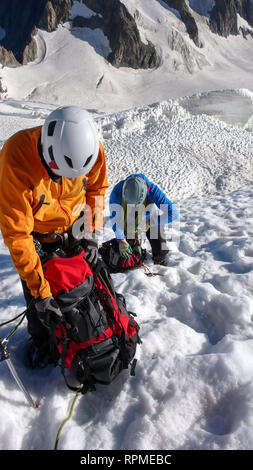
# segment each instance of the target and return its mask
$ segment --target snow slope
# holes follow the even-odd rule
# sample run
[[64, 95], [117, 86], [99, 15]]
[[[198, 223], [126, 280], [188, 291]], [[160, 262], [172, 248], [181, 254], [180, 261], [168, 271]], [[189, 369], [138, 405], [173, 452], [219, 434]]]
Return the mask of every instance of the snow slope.
[[[176, 98], [210, 90], [246, 88], [253, 92], [252, 83], [253, 62], [252, 57], [252, 38], [244, 39], [242, 35], [225, 39], [212, 33], [206, 23], [208, 10], [213, 4], [212, 0], [200, 1], [193, 0], [189, 2], [198, 25], [200, 41], [203, 47], [199, 48], [191, 41], [177, 11], [169, 8], [163, 0], [123, 0], [127, 7], [135, 19], [143, 42], [151, 41], [155, 46], [160, 58], [160, 66], [153, 70], [136, 70], [125, 68], [116, 69], [107, 62], [106, 58], [110, 50], [108, 40], [100, 30], [72, 28], [71, 22], [60, 25], [57, 31], [50, 33], [39, 30], [36, 36], [39, 53], [36, 62], [17, 68], [3, 68], [0, 72], [2, 87], [6, 90], [5, 97], [18, 100], [30, 100], [53, 104], [76, 104], [100, 112], [110, 113], [129, 108]], [[72, 18], [79, 14], [88, 17], [94, 13], [82, 4], [74, 2]], [[246, 21], [239, 18], [240, 25], [250, 28]]]
[[[151, 179], [159, 184], [180, 211], [180, 222], [173, 226], [170, 254], [165, 267], [153, 266], [148, 244], [147, 266], [161, 276], [147, 278], [142, 270], [113, 275], [116, 289], [125, 295], [129, 309], [137, 313], [141, 329], [142, 344], [135, 377], [129, 377], [125, 370], [110, 386], [97, 386], [97, 391], [79, 398], [71, 420], [64, 428], [58, 449], [106, 450], [217, 449], [252, 449], [253, 443], [253, 335], [252, 328], [253, 302], [252, 298], [253, 272], [252, 150], [253, 136], [249, 123], [252, 109], [251, 93], [246, 90], [230, 90], [162, 102], [102, 116], [95, 115], [106, 150], [110, 186], [106, 198], [106, 204], [113, 185], [122, 177], [134, 171], [142, 171]], [[67, 415], [73, 395], [66, 387], [59, 368], [49, 367], [43, 370], [30, 370], [26, 362], [27, 331], [25, 322], [10, 340], [9, 345], [12, 359], [21, 377], [35, 399], [39, 399], [41, 406], [36, 410], [29, 407], [4, 363], [0, 363], [0, 449], [52, 450], [60, 423]], [[35, 102], [8, 100], [0, 103], [0, 145], [12, 134], [19, 129], [40, 124], [53, 106]], [[21, 285], [6, 248], [0, 238], [0, 317], [2, 322], [12, 318], [24, 309]], [[9, 333], [11, 326], [1, 327], [1, 338]], [[109, 238], [111, 231], [106, 226], [104, 238]], [[219, 105], [221, 100], [224, 104], [224, 115]]]

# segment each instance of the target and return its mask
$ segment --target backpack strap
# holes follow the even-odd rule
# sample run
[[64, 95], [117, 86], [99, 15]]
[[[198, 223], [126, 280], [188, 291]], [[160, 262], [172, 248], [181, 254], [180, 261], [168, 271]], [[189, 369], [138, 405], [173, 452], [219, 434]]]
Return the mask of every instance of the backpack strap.
[[64, 378], [65, 382], [67, 386], [71, 391], [80, 392], [85, 395], [88, 391], [95, 391], [96, 389], [95, 387], [93, 377], [92, 379], [90, 368], [87, 362], [88, 361], [82, 361], [83, 367], [83, 376], [84, 380], [80, 382], [82, 384], [78, 387], [71, 386], [68, 382], [65, 373], [65, 366], [66, 358], [68, 343], [66, 334], [63, 334], [61, 341], [62, 343], [61, 365], [61, 372]]
[[104, 265], [102, 260], [98, 259], [97, 263], [95, 267], [95, 269], [93, 269], [93, 275], [94, 281], [95, 281], [100, 272], [103, 267], [103, 265]]

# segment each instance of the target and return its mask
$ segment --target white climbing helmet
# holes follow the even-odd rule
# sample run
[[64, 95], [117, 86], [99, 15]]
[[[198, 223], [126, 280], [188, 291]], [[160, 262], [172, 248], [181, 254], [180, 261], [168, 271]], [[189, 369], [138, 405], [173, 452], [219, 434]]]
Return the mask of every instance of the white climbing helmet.
[[88, 112], [81, 108], [76, 106], [69, 106], [67, 107], [61, 107], [53, 111], [46, 119], [42, 129], [41, 139], [43, 155], [47, 164], [54, 174], [70, 178], [76, 178], [87, 174], [92, 168], [97, 160], [99, 149], [99, 135], [94, 121], [92, 117]]

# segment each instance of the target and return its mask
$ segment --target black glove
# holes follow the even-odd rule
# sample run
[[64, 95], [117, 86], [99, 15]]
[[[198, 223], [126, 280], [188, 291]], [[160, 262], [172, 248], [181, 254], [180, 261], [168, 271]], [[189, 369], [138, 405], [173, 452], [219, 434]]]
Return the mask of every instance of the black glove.
[[59, 307], [57, 303], [54, 298], [51, 296], [46, 298], [41, 300], [41, 299], [36, 300], [35, 305], [37, 311], [38, 317], [42, 324], [47, 328], [54, 328], [52, 329], [58, 328], [63, 318], [63, 316]]
[[91, 239], [84, 239], [85, 243], [85, 259], [89, 264], [94, 266], [97, 264], [98, 258], [98, 240], [93, 238], [89, 238]]

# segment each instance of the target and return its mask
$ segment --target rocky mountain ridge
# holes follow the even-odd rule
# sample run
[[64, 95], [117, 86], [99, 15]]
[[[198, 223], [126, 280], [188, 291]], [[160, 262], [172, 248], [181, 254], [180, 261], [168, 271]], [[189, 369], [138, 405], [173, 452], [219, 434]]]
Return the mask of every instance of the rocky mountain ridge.
[[[70, 20], [71, 11], [73, 4], [73, 0], [26, 0], [26, 9], [20, 0], [1, 0], [0, 5], [0, 63], [5, 66], [14, 67], [36, 60], [37, 54], [37, 45], [34, 38], [38, 28], [51, 32], [56, 30], [59, 24]], [[119, 0], [81, 0], [85, 5], [95, 13], [88, 18], [81, 16], [76, 16], [72, 22], [73, 27], [78, 27], [95, 29], [100, 28], [108, 38], [111, 51], [106, 59], [115, 67], [152, 68], [159, 66], [159, 56], [154, 45], [150, 42], [143, 43], [135, 20], [126, 7], [126, 2], [123, 3]], [[253, 32], [249, 29], [240, 30], [238, 23], [238, 14], [253, 27], [253, 4], [251, 0], [214, 0], [209, 11], [206, 21], [212, 32], [225, 37], [238, 34], [242, 32], [245, 38]], [[164, 4], [178, 12], [189, 36], [196, 46], [201, 48], [201, 42], [199, 38], [198, 25], [195, 13], [199, 13], [199, 3], [193, 0], [158, 0], [160, 4]]]
[[88, 0], [82, 2], [96, 14], [87, 19], [81, 16], [77, 16], [73, 21], [73, 27], [87, 27], [92, 29], [101, 28], [109, 40], [111, 51], [107, 59], [113, 65], [117, 67], [122, 66], [136, 68], [153, 68], [159, 65], [159, 59], [154, 46], [149, 41], [147, 45], [141, 41], [140, 34], [137, 27], [136, 22], [123, 3], [118, 0]]

